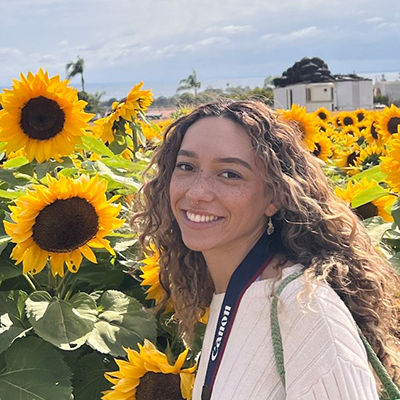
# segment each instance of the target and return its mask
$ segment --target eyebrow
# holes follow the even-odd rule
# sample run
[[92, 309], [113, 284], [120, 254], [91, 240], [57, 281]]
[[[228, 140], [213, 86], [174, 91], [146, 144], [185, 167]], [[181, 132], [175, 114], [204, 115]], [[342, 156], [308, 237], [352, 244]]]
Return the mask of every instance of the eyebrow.
[[[251, 171], [253, 171], [252, 168], [249, 163], [239, 158], [233, 157], [227, 157], [225, 158], [219, 158], [215, 160], [216, 162], [221, 163], [226, 163], [237, 164], [242, 166], [250, 170]], [[194, 152], [187, 150], [181, 150], [178, 152], [178, 156], [184, 156], [192, 158], [198, 159], [198, 156]]]

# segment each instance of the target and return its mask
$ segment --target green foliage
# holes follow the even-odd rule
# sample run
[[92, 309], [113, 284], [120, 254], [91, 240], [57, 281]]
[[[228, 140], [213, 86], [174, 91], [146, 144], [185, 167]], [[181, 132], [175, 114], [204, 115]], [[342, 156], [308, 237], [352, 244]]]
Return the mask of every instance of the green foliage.
[[376, 104], [383, 104], [387, 106], [389, 106], [389, 100], [388, 96], [378, 95], [373, 97], [373, 103]]
[[74, 395], [74, 400], [79, 400], [98, 399], [101, 392], [109, 389], [109, 382], [104, 378], [104, 373], [110, 371], [115, 370], [117, 367], [112, 358], [98, 353], [87, 354], [80, 358], [77, 363], [73, 367], [73, 376], [72, 381], [74, 389], [73, 393]]
[[97, 311], [95, 302], [87, 293], [78, 293], [72, 297], [70, 301], [62, 300], [55, 297], [51, 297], [49, 293], [42, 291], [38, 291], [31, 294], [26, 302], [26, 313], [37, 335], [61, 349], [68, 350], [76, 349], [84, 344], [88, 335], [92, 332], [96, 319]]
[[84, 111], [88, 113], [99, 114], [103, 114], [104, 112], [104, 108], [101, 99], [103, 95], [104, 97], [105, 92], [97, 92], [92, 94], [84, 91], [80, 91], [79, 93], [78, 91], [78, 96], [79, 100], [82, 100], [87, 102], [88, 103], [85, 107]]
[[22, 291], [13, 291], [15, 292], [8, 293], [0, 292], [0, 353], [4, 351], [17, 339], [25, 335], [31, 329], [26, 319], [24, 307], [27, 296], [28, 297], [26, 293]]
[[99, 313], [98, 318], [95, 324], [94, 330], [88, 338], [87, 343], [93, 348], [103, 353], [110, 354], [114, 356], [125, 356], [123, 346], [137, 349], [137, 344], [142, 342], [143, 338], [147, 338], [154, 343], [156, 338], [156, 322], [154, 316], [147, 311], [144, 311], [140, 302], [133, 298], [126, 295], [121, 292], [111, 290], [104, 293], [97, 302]]
[[388, 193], [380, 186], [376, 186], [371, 188], [366, 189], [361, 193], [354, 198], [352, 202], [352, 208], [356, 208], [373, 201], [383, 196], [387, 196]]
[[62, 358], [62, 355], [50, 344], [36, 337], [27, 337], [29, 338], [18, 339], [5, 353], [3, 358], [0, 362], [0, 398], [6, 400], [7, 399], [32, 400], [70, 400], [72, 392], [71, 379], [72, 375]]
[[382, 217], [376, 216], [378, 217], [373, 217], [363, 220], [363, 224], [367, 229], [371, 238], [372, 242], [375, 246], [377, 246], [382, 242], [382, 238], [385, 232], [391, 229], [392, 224], [390, 223], [385, 222]]

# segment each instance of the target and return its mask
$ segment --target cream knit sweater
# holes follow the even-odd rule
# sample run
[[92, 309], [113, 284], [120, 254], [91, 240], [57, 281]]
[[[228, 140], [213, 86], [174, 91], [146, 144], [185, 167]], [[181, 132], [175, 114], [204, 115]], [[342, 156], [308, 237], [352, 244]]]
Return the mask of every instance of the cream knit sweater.
[[[240, 304], [215, 383], [211, 400], [378, 400], [378, 396], [375, 381], [369, 366], [365, 349], [358, 335], [354, 320], [345, 305], [331, 288], [322, 284], [318, 286], [311, 303], [312, 310], [302, 307], [296, 295], [304, 289], [304, 279], [302, 276], [289, 284], [282, 292], [278, 306], [278, 311], [283, 343], [286, 377], [286, 390], [278, 374], [272, 346], [270, 323], [271, 296], [277, 284], [275, 279], [267, 279], [254, 282], [245, 293]], [[210, 316], [205, 335], [200, 362], [193, 393], [193, 400], [201, 400], [201, 393], [215, 329], [224, 294], [214, 294], [210, 309]], [[299, 263], [283, 270], [283, 278], [292, 273], [303, 269]]]

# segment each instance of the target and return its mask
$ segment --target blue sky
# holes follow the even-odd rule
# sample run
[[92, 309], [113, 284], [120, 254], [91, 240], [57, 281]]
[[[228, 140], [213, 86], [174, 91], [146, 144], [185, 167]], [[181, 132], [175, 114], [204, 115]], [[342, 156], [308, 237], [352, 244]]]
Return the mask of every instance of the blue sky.
[[400, 72], [400, 8], [397, 1], [341, 0], [282, 0], [278, 1], [264, 0], [141, 0], [80, 0], [0, 0], [1, 19], [0, 28], [0, 85], [10, 86], [12, 78], [17, 78], [20, 72], [37, 71], [40, 66], [53, 74], [65, 75], [65, 64], [80, 55], [85, 61], [85, 78], [87, 82], [145, 82], [145, 87], [155, 87], [165, 83], [176, 85], [195, 68], [200, 81], [209, 83], [223, 79], [247, 78], [278, 75], [304, 56], [318, 56], [325, 60], [333, 73]]

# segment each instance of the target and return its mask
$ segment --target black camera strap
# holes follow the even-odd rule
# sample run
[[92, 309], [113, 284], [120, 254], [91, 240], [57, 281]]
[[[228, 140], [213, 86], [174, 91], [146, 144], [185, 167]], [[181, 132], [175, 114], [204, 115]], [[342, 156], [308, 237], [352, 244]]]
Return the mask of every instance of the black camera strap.
[[224, 298], [221, 308], [211, 349], [204, 385], [202, 391], [201, 400], [210, 400], [213, 387], [218, 371], [226, 346], [237, 311], [241, 300], [248, 287], [258, 278], [273, 258], [273, 255], [269, 255], [267, 251], [268, 236], [264, 234], [247, 255], [231, 276]]

